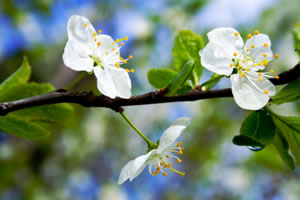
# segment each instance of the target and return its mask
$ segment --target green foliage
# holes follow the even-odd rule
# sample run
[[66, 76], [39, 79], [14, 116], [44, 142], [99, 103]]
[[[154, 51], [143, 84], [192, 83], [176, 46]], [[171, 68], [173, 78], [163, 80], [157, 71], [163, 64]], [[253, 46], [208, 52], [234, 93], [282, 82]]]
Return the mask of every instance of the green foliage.
[[[50, 125], [61, 120], [65, 120], [72, 112], [72, 107], [67, 104], [58, 104], [54, 105], [51, 105], [29, 108], [13, 112], [5, 116], [0, 116], [0, 130], [4, 132], [9, 133], [21, 137], [29, 139], [37, 139], [49, 135], [47, 128]], [[0, 102], [12, 101], [15, 100], [22, 99], [33, 96], [48, 93], [55, 89], [52, 85], [48, 83], [44, 84], [30, 83], [26, 82], [29, 80], [31, 71], [28, 62], [25, 58], [21, 67], [12, 75], [0, 85]]]
[[300, 78], [298, 78], [298, 79], [292, 82], [291, 82], [286, 86], [279, 92], [273, 97], [272, 98], [272, 103], [279, 104], [300, 100]]
[[160, 89], [166, 86], [175, 78], [177, 74], [174, 70], [166, 68], [160, 68], [158, 69], [150, 69], [147, 74], [147, 77], [149, 82], [154, 88], [159, 89]]
[[293, 159], [289, 153], [288, 154], [289, 148], [288, 143], [279, 131], [277, 131], [274, 137], [273, 142], [274, 147], [276, 148], [281, 158], [287, 166], [291, 169], [295, 169], [295, 165]]
[[200, 85], [200, 88], [205, 87], [206, 90], [208, 90], [214, 87], [224, 76], [225, 75], [213, 74], [208, 81], [207, 81]]
[[192, 82], [195, 87], [198, 84], [203, 71], [203, 68], [200, 63], [200, 59], [199, 52], [204, 46], [203, 42], [202, 37], [189, 30], [183, 30], [179, 32], [175, 38], [174, 45], [172, 53], [173, 53], [174, 59], [175, 68], [179, 70], [181, 68], [185, 65], [184, 64], [191, 60], [194, 60], [195, 64], [194, 70], [192, 72], [190, 77], [189, 78]]
[[292, 30], [294, 38], [294, 45], [297, 50], [296, 51], [299, 57], [300, 57], [300, 50], [299, 52], [300, 46], [300, 23], [296, 24], [293, 30]]
[[183, 86], [190, 76], [193, 70], [194, 66], [194, 62], [195, 61], [191, 60], [187, 62], [181, 69], [174, 79], [169, 85], [169, 89], [167, 95], [171, 96], [172, 95], [176, 94], [176, 91], [183, 87]]

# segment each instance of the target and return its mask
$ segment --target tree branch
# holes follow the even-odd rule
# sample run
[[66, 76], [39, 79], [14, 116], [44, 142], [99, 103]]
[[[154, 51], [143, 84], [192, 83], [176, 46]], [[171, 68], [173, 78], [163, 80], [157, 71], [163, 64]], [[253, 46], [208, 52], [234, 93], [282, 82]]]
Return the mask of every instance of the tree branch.
[[[118, 112], [123, 111], [122, 106], [128, 106], [141, 105], [152, 104], [165, 103], [187, 101], [195, 101], [205, 99], [217, 98], [226, 97], [232, 97], [232, 93], [230, 88], [225, 89], [204, 91], [201, 91], [196, 89], [190, 90], [190, 92], [184, 95], [170, 96], [164, 96], [166, 89], [164, 89], [153, 92], [146, 93], [141, 95], [133, 96], [129, 99], [115, 98], [117, 99], [111, 99], [105, 96], [98, 96], [89, 91], [69, 92], [63, 89], [56, 90], [47, 94], [32, 97], [4, 103], [0, 103], [0, 116], [3, 116], [11, 112], [22, 109], [38, 106], [61, 103], [72, 103], [79, 104], [86, 107], [104, 107], [109, 108]], [[280, 79], [270, 79], [271, 82], [276, 85], [280, 85], [285, 84], [297, 79], [300, 75], [300, 64], [298, 64], [293, 68], [279, 74]]]

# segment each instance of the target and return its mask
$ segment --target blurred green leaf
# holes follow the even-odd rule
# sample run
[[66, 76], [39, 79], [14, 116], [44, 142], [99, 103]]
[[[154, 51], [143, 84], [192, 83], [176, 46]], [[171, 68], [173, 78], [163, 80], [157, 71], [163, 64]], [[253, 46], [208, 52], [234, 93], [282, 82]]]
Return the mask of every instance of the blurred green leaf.
[[300, 46], [300, 23], [299, 23], [297, 24], [296, 24], [292, 31], [294, 39], [294, 45], [296, 49], [298, 49], [296, 52], [300, 58], [300, 50], [299, 52]]
[[277, 150], [281, 158], [286, 165], [291, 169], [295, 169], [295, 166], [294, 161], [290, 154], [288, 153], [289, 149], [288, 143], [279, 131], [277, 130], [273, 140], [273, 144], [274, 146]]
[[241, 135], [237, 135], [239, 136], [234, 136], [233, 141], [233, 142], [235, 145], [244, 146], [260, 147], [261, 147], [265, 146], [261, 144], [247, 136]]
[[282, 134], [282, 135], [286, 140], [288, 142], [288, 146], [289, 146], [292, 152], [295, 156], [298, 162], [300, 162], [300, 118], [294, 117], [287, 117], [283, 116], [273, 113], [272, 116], [273, 122], [274, 120], [275, 125], [279, 130]]
[[174, 70], [166, 68], [160, 68], [158, 69], [150, 69], [147, 74], [147, 77], [149, 82], [154, 88], [159, 89], [160, 89], [166, 86], [175, 78], [177, 74]]
[[200, 88], [205, 87], [206, 90], [208, 90], [214, 87], [224, 76], [224, 75], [213, 74], [208, 81], [207, 81], [200, 85]]
[[178, 70], [187, 62], [190, 60], [194, 60], [195, 61], [195, 65], [194, 69], [191, 74], [191, 77], [189, 78], [192, 82], [195, 87], [198, 84], [203, 71], [203, 68], [200, 63], [200, 59], [199, 52], [204, 46], [203, 42], [202, 37], [189, 30], [183, 30], [179, 32], [175, 38], [174, 45], [172, 52], [174, 57], [174, 61], [175, 67]]
[[273, 98], [272, 96], [272, 103], [279, 104], [300, 100], [300, 78], [298, 78], [298, 79], [292, 82], [291, 82], [277, 93]]
[[[54, 105], [40, 106], [21, 110], [10, 113], [6, 116], [0, 117], [0, 129], [4, 132], [29, 139], [36, 139], [45, 136], [49, 134], [44, 128], [48, 128], [49, 124], [63, 120], [70, 116], [72, 112], [72, 107], [67, 104], [56, 104]], [[46, 84], [28, 83], [27, 82], [30, 76], [30, 67], [26, 59], [24, 59], [22, 66], [11, 76], [5, 81], [0, 86], [0, 101], [4, 102], [27, 98], [32, 96], [44, 94], [51, 92], [55, 89], [51, 84], [47, 83]]]
[[184, 87], [183, 86], [190, 76], [191, 73], [194, 67], [194, 62], [195, 61], [191, 60], [187, 62], [181, 69], [174, 79], [169, 85], [169, 89], [167, 95], [171, 96], [172, 95], [176, 94], [176, 91], [182, 87]]
[[271, 117], [269, 115], [266, 111], [261, 110], [261, 111], [252, 112], [243, 122], [240, 130], [240, 134], [244, 136], [246, 136], [263, 145], [267, 145], [271, 143], [273, 139], [275, 131], [275, 127]]

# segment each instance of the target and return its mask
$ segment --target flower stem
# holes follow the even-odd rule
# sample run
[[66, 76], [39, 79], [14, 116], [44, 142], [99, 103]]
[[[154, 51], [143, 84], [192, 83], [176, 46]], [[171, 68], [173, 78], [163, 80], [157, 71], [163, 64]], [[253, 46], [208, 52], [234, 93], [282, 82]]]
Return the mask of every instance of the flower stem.
[[153, 142], [151, 141], [139, 130], [138, 129], [130, 120], [126, 115], [124, 112], [120, 112], [121, 115], [132, 128], [141, 136], [148, 145], [149, 147], [153, 145]]
[[73, 80], [67, 85], [65, 89], [68, 90], [69, 90], [75, 86], [82, 78], [88, 74], [88, 73], [84, 71], [82, 72]]

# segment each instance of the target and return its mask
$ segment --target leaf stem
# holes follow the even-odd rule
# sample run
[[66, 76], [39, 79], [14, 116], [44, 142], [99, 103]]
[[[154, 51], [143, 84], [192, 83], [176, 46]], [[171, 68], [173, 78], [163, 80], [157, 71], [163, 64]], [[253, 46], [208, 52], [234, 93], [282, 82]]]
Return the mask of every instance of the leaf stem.
[[153, 146], [153, 142], [151, 141], [139, 130], [138, 129], [131, 121], [126, 115], [124, 112], [120, 112], [121, 115], [132, 128], [139, 134], [148, 145], [149, 147]]
[[68, 90], [69, 90], [75, 86], [80, 80], [88, 74], [88, 73], [84, 71], [82, 72], [74, 79], [67, 85], [65, 89]]

